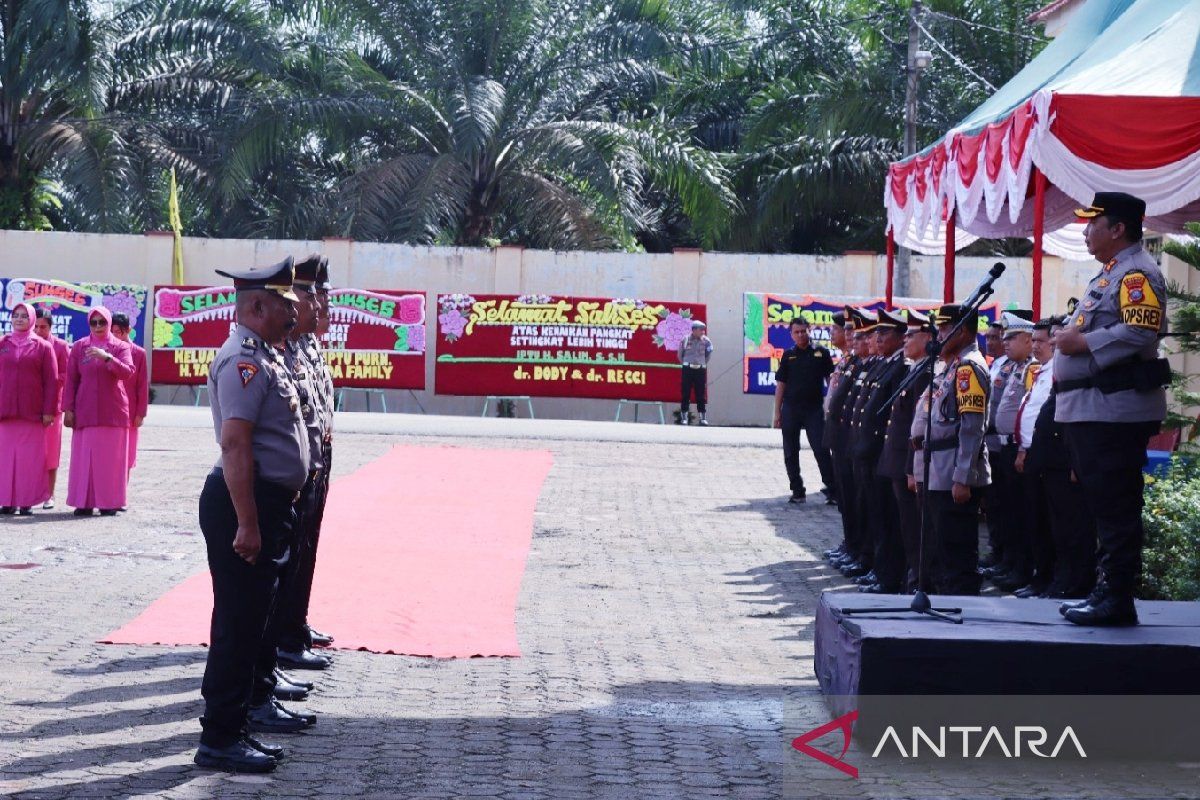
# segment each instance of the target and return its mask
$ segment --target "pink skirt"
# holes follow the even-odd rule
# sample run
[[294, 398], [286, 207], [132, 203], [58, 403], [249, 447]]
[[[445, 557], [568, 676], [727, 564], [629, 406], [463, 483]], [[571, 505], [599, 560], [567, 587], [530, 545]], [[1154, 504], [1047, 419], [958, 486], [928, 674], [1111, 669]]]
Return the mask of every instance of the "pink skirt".
[[17, 419], [9, 419], [0, 422], [0, 506], [27, 507], [39, 505], [49, 497], [48, 478], [45, 465], [45, 436], [43, 427], [39, 422]]
[[43, 429], [45, 438], [45, 469], [50, 470], [55, 470], [59, 468], [60, 462], [62, 433], [63, 429], [63, 414], [58, 412], [51, 425]]
[[138, 436], [139, 428], [131, 425], [128, 430], [128, 435], [127, 466], [130, 471], [136, 466], [136, 458], [138, 442]]
[[97, 426], [74, 430], [72, 436], [70, 469], [67, 499], [67, 505], [77, 508], [117, 509], [126, 506], [126, 489], [128, 474], [128, 429], [124, 427], [105, 427]]

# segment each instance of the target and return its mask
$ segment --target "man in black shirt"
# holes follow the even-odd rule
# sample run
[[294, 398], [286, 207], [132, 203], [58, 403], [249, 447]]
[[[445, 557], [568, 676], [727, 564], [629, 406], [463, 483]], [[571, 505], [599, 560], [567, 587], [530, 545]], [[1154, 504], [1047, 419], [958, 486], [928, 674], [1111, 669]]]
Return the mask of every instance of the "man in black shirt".
[[826, 382], [834, 368], [829, 352], [825, 348], [811, 344], [808, 321], [798, 317], [790, 322], [790, 333], [795, 346], [786, 351], [781, 358], [776, 374], [775, 409], [774, 426], [782, 429], [785, 468], [789, 478], [792, 503], [805, 503], [806, 493], [799, 465], [800, 433], [803, 429], [817, 461], [824, 487], [822, 491], [830, 498], [834, 480], [829, 452], [823, 443], [824, 419], [823, 399]]

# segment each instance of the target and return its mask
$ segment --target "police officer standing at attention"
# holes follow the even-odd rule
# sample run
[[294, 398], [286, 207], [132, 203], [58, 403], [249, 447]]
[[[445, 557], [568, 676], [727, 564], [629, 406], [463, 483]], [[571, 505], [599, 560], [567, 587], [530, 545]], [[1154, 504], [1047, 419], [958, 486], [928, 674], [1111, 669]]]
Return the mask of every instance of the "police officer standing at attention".
[[978, 572], [978, 512], [983, 489], [989, 482], [989, 470], [983, 439], [987, 423], [990, 390], [987, 365], [976, 344], [977, 322], [971, 318], [950, 337], [952, 327], [973, 311], [958, 305], [948, 304], [940, 307], [934, 317], [943, 345], [942, 357], [947, 369], [932, 384], [932, 416], [927, 438], [922, 444], [931, 457], [928, 492], [933, 531], [939, 548], [939, 574], [935, 590], [942, 594], [975, 595], [979, 593], [981, 578]]
[[274, 770], [283, 748], [259, 742], [245, 733], [256, 661], [276, 589], [279, 570], [289, 557], [289, 544], [294, 535], [295, 504], [309, 474], [309, 446], [298, 391], [276, 346], [297, 322], [291, 257], [269, 268], [217, 273], [234, 280], [237, 326], [211, 363], [208, 386], [215, 431], [222, 452], [200, 495], [199, 520], [205, 539], [214, 597], [209, 650], [202, 688], [204, 702], [201, 742], [194, 761], [201, 766], [230, 771], [263, 772]]
[[1057, 351], [1053, 367], [1057, 402], [1054, 420], [1062, 423], [1073, 470], [1095, 519], [1099, 543], [1101, 580], [1086, 601], [1063, 604], [1061, 611], [1068, 620], [1079, 625], [1135, 625], [1138, 621], [1133, 594], [1141, 570], [1143, 489], [1143, 469], [1149, 437], [1157, 432], [1166, 414], [1165, 386], [1171, 374], [1165, 359], [1158, 358], [1158, 335], [1166, 330], [1167, 320], [1164, 309], [1166, 286], [1160, 269], [1141, 243], [1146, 202], [1123, 192], [1097, 192], [1091, 206], [1076, 213], [1088, 221], [1084, 236], [1089, 251], [1103, 266], [1090, 282], [1085, 296], [1055, 340]]
[[784, 462], [790, 485], [790, 503], [805, 503], [806, 491], [799, 464], [800, 434], [804, 430], [817, 462], [828, 504], [834, 502], [833, 487], [835, 483], [830, 455], [824, 440], [824, 397], [826, 382], [835, 369], [829, 351], [823, 347], [811, 344], [808, 320], [798, 316], [789, 323], [789, 331], [795, 346], [783, 352], [776, 375], [774, 426], [782, 429]]
[[311, 652], [312, 643], [307, 626], [307, 612], [315, 566], [315, 554], [328, 476], [326, 459], [331, 431], [334, 398], [327, 380], [327, 368], [315, 336], [322, 310], [317, 287], [322, 257], [314, 253], [296, 266], [296, 293], [312, 312], [304, 315], [288, 339], [286, 356], [296, 373], [306, 381], [311, 399], [311, 417], [306, 417], [312, 461], [309, 480], [302, 493], [295, 577], [281, 601], [277, 658], [281, 665], [289, 668], [319, 670], [327, 668], [331, 662], [327, 656]]

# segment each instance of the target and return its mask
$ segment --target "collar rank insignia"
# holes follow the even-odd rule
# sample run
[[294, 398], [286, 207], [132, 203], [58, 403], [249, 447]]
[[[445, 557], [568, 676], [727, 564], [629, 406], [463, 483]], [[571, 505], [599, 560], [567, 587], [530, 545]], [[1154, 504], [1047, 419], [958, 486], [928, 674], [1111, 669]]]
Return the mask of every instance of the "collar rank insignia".
[[248, 349], [253, 350], [257, 349], [257, 340], [251, 337], [245, 337], [241, 342], [241, 347]]
[[258, 372], [258, 366], [250, 362], [238, 362], [237, 367], [244, 388], [253, 379]]
[[1098, 283], [1098, 288], [1105, 288], [1111, 284], [1108, 278], [1101, 278]]

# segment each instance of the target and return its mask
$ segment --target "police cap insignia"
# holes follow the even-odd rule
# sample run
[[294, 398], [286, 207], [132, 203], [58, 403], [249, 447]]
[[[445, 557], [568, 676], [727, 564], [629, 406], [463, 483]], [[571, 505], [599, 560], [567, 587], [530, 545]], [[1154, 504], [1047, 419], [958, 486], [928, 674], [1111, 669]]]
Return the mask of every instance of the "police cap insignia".
[[259, 370], [258, 365], [251, 362], [238, 362], [237, 366], [242, 383], [244, 387], [255, 377]]

